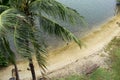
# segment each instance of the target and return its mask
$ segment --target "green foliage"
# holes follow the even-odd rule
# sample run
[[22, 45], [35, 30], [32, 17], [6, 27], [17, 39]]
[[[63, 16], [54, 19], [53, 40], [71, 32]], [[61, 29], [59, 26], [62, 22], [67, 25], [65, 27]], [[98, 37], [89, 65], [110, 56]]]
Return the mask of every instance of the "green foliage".
[[55, 80], [88, 80], [84, 78], [86, 77], [78, 75], [77, 75], [70, 75], [64, 78], [56, 79], [52, 79]]
[[116, 0], [119, 2], [120, 2], [120, 0]]
[[0, 0], [0, 6], [2, 4], [3, 5], [7, 5], [9, 1], [10, 0]]
[[7, 59], [8, 56], [6, 55], [8, 55], [5, 48], [4, 47], [4, 43], [2, 38], [0, 36], [0, 66], [2, 67], [7, 66], [8, 62], [8, 57]]
[[96, 71], [89, 75], [89, 80], [111, 80], [112, 79], [111, 72], [106, 70], [107, 69], [102, 69], [100, 68], [96, 70]]
[[109, 51], [111, 61], [110, 65], [111, 64], [110, 66], [112, 70], [113, 74], [114, 80], [120, 80], [120, 75], [119, 77], [120, 71], [120, 37], [115, 37], [111, 42], [111, 44], [110, 42], [107, 48], [108, 52]]
[[54, 79], [57, 80], [113, 80], [110, 72], [105, 69], [100, 68], [98, 69], [94, 72], [92, 74], [85, 76], [84, 74], [83, 76], [77, 75], [72, 75], [65, 77], [67, 78]]
[[0, 57], [1, 65], [5, 66], [9, 65], [7, 64], [10, 63], [15, 64], [15, 56], [13, 51], [12, 53], [11, 47], [10, 49], [9, 43], [4, 37], [0, 37]]
[[0, 67], [7, 67], [8, 65], [8, 61], [5, 56], [0, 53]]
[[115, 51], [112, 55], [111, 53], [111, 59], [112, 63], [111, 67], [113, 71], [114, 75], [115, 73], [114, 78], [116, 80], [120, 80], [120, 75], [119, 77], [120, 71], [120, 49], [116, 50]]

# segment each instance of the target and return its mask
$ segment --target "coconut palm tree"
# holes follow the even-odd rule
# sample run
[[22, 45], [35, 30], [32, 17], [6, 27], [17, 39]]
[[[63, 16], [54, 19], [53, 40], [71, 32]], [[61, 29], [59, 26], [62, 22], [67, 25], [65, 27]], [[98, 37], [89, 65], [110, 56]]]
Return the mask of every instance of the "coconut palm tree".
[[[61, 38], [64, 41], [69, 41], [74, 40], [80, 47], [81, 45], [81, 44], [80, 40], [75, 37], [70, 31], [65, 28], [63, 24], [59, 23], [62, 22], [70, 23], [72, 25], [77, 24], [75, 23], [80, 23], [81, 20], [82, 22], [83, 17], [79, 15], [79, 13], [75, 10], [68, 7], [54, 0], [7, 0], [4, 2], [6, 0], [1, 0], [0, 1], [5, 3], [2, 5], [0, 5], [0, 10], [2, 10], [1, 14], [0, 15], [0, 37], [4, 37], [6, 42], [10, 43], [10, 41], [8, 37], [12, 38], [13, 43], [14, 47], [13, 52], [15, 52], [28, 59], [29, 61], [29, 65], [31, 72], [33, 80], [36, 80], [35, 72], [33, 63], [32, 58], [33, 53], [35, 53], [36, 58], [40, 67], [44, 72], [46, 68], [45, 62], [46, 64], [45, 56], [46, 58], [46, 46], [44, 41], [42, 38], [41, 30], [42, 31], [49, 33], [49, 35], [54, 35]], [[12, 46], [9, 44], [5, 47], [10, 46]], [[4, 7], [6, 9], [3, 11]], [[39, 20], [39, 23], [36, 23], [36, 21], [38, 22]]]

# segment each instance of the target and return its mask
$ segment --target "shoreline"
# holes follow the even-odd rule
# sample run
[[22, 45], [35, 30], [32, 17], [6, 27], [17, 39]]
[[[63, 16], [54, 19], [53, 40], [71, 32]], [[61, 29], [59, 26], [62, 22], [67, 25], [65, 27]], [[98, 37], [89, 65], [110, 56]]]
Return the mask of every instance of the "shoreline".
[[[74, 64], [71, 64], [79, 60], [84, 60], [84, 58], [86, 58], [99, 52], [110, 42], [113, 38], [119, 34], [120, 30], [120, 29], [116, 23], [116, 22], [120, 22], [120, 18], [119, 18], [120, 16], [116, 16], [110, 19], [106, 22], [105, 23], [100, 25], [102, 27], [95, 29], [93, 29], [90, 33], [86, 35], [81, 39], [82, 41], [85, 45], [85, 47], [83, 47], [80, 51], [79, 48], [74, 42], [72, 43], [67, 47], [65, 47], [61, 49], [53, 51], [54, 52], [53, 54], [56, 54], [56, 56], [51, 56], [54, 57], [58, 56], [60, 57], [60, 55], [64, 55], [61, 58], [58, 59], [65, 60], [63, 59], [67, 57], [66, 61], [61, 62], [62, 65], [56, 64], [55, 64], [54, 63], [50, 65], [54, 66], [52, 65], [54, 64], [56, 66], [58, 67], [52, 71], [52, 70], [49, 72], [58, 72], [58, 73], [62, 70], [60, 69], [65, 69], [64, 71], [66, 71], [65, 66], [66, 67], [71, 67], [67, 65], [71, 65], [71, 66]], [[60, 61], [54, 60], [58, 63]], [[74, 53], [74, 55], [73, 55], [70, 53]], [[70, 57], [69, 54], [71, 55]], [[52, 55], [52, 51], [51, 53]], [[65, 55], [66, 53], [67, 55]], [[64, 63], [64, 67], [63, 65]], [[75, 55], [77, 56], [74, 56]]]
[[[109, 22], [112, 21], [116, 16], [114, 16], [107, 19], [102, 22], [101, 22], [101, 24], [99, 24], [99, 25], [92, 28], [90, 31], [87, 32], [85, 32], [85, 34], [79, 38], [81, 41], [84, 42], [84, 39], [87, 38], [92, 34], [95, 32], [99, 31], [99, 29], [100, 29], [105, 26], [104, 25], [108, 24]], [[62, 50], [62, 49], [65, 50], [66, 49], [66, 44], [62, 45], [63, 46], [57, 47], [58, 48], [52, 49], [52, 50], [49, 50], [49, 53], [53, 53], [53, 52], [59, 53], [60, 50]], [[75, 45], [75, 42], [71, 41], [69, 46]], [[58, 52], [56, 52], [57, 50]], [[120, 17], [120, 16], [119, 16]], [[65, 49], [64, 48], [65, 48]]]
[[[120, 31], [120, 27], [116, 24], [116, 22], [120, 22], [120, 16], [116, 16], [112, 18], [103, 24], [99, 25], [102, 26], [94, 30], [85, 36], [80, 40], [86, 45], [81, 48], [83, 49], [80, 49], [78, 45], [73, 42], [72, 42], [68, 45], [66, 47], [66, 45], [62, 48], [57, 49], [53, 51], [50, 51], [47, 59], [48, 63], [47, 66], [48, 70], [47, 73], [53, 72], [55, 73], [54, 75], [60, 72], [62, 70], [60, 70], [61, 68], [64, 69], [65, 66], [70, 65], [74, 65], [71, 63], [75, 63], [77, 60], [77, 62], [81, 61], [86, 58], [90, 56], [90, 55], [94, 55], [103, 49], [114, 37], [118, 35]], [[29, 80], [31, 78], [31, 74], [30, 71], [27, 71], [28, 63], [28, 62], [24, 61], [26, 62], [19, 62], [18, 67], [21, 70], [20, 75], [21, 80]], [[0, 70], [1, 74], [0, 72], [0, 80], [7, 80], [11, 77], [11, 73], [12, 65], [8, 67], [3, 70]], [[34, 61], [35, 68], [36, 74], [39, 78], [40, 74], [40, 70], [38, 65], [36, 61]], [[75, 66], [77, 67], [78, 65], [76, 64]], [[66, 69], [64, 70], [65, 72], [66, 70]]]

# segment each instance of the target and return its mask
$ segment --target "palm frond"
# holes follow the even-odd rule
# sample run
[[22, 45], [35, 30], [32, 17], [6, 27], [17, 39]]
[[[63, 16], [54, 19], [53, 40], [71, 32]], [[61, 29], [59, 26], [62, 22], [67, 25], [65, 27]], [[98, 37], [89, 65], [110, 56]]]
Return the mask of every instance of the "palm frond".
[[4, 47], [4, 45], [2, 37], [0, 37], [0, 54], [1, 54], [7, 57], [8, 59], [8, 55], [9, 55]]
[[39, 66], [43, 71], [44, 73], [46, 70], [46, 56], [47, 50], [46, 49], [46, 45], [40, 31], [40, 28], [36, 26], [35, 28], [34, 26], [35, 30], [33, 33], [34, 33], [33, 40], [32, 44], [33, 44], [35, 55]]
[[8, 9], [9, 7], [8, 6], [0, 5], [0, 14], [4, 11]]
[[10, 47], [9, 43], [4, 37], [3, 39], [4, 43], [4, 47], [9, 54], [9, 57], [8, 58], [11, 63], [14, 64], [16, 63], [15, 56], [15, 54]]
[[[23, 2], [27, 0], [9, 0], [9, 5], [12, 7], [19, 9], [22, 5], [22, 4], [25, 4]], [[23, 6], [24, 6], [25, 5], [23, 5]]]
[[31, 58], [32, 54], [33, 53], [35, 52], [37, 56], [36, 56], [38, 63], [41, 69], [42, 68], [44, 71], [45, 69], [44, 70], [45, 66], [45, 59], [44, 57], [45, 55], [41, 53], [46, 53], [46, 50], [44, 45], [41, 41], [40, 43], [40, 39], [38, 39], [38, 38], [40, 34], [37, 34], [38, 30], [37, 32], [37, 29], [34, 29], [25, 16], [25, 15], [18, 11], [14, 9], [10, 9], [4, 12], [0, 15], [1, 25], [4, 26], [2, 27], [6, 29], [6, 33], [11, 31], [13, 35], [14, 39], [13, 38], [15, 47], [16, 48], [18, 53], [25, 57], [30, 58]]
[[[44, 49], [38, 46], [37, 45], [34, 49], [35, 49], [35, 53], [38, 64], [41, 69], [45, 72], [47, 68], [46, 67], [46, 55], [42, 53], [46, 53], [46, 49]], [[38, 47], [40, 48], [38, 50], [37, 46]]]
[[28, 5], [34, 1], [36, 0], [9, 0], [9, 4], [11, 8], [12, 7], [20, 10], [25, 12], [26, 9], [28, 9]]
[[8, 59], [10, 63], [15, 64], [16, 60], [15, 62], [15, 55], [11, 48], [10, 47], [9, 42], [5, 39], [7, 38], [1, 37], [0, 38], [0, 53], [4, 53], [3, 54], [6, 58], [7, 59]]
[[0, 16], [0, 23], [1, 27], [0, 25], [0, 30], [6, 32], [6, 35], [9, 31], [10, 32], [13, 34], [14, 38], [13, 41], [14, 39], [15, 48], [17, 49], [18, 53], [22, 54], [24, 56], [29, 57], [32, 55], [28, 54], [32, 52], [31, 49], [32, 51], [31, 47], [29, 47], [27, 42], [25, 41], [30, 41], [31, 43], [32, 38], [31, 40], [32, 36], [31, 31], [32, 30], [30, 26], [31, 26], [27, 20], [24, 14], [19, 11], [15, 9], [11, 9], [4, 11]]
[[50, 34], [55, 35], [61, 38], [65, 41], [69, 41], [74, 40], [81, 48], [81, 44], [82, 44], [80, 40], [76, 37], [75, 36], [74, 34], [73, 34], [68, 30], [64, 27], [57, 23], [56, 21], [52, 20], [49, 19], [44, 16], [41, 16], [39, 22], [40, 20], [40, 26], [44, 31], [49, 33]]
[[[71, 23], [76, 23], [80, 22], [79, 23], [81, 22], [79, 21], [84, 22], [83, 19], [82, 15], [81, 17], [80, 15], [77, 11], [71, 8], [65, 6], [58, 2], [54, 0], [38, 0], [34, 1], [32, 4], [31, 2], [30, 9], [31, 13], [39, 16], [40, 18], [40, 25], [44, 30], [45, 31], [49, 32], [50, 34], [54, 34], [61, 38], [65, 41], [67, 40], [69, 41], [74, 40], [80, 47], [81, 45], [80, 39], [79, 41], [73, 34], [58, 23], [55, 18]], [[54, 17], [54, 19], [52, 19], [49, 17]]]
[[76, 10], [70, 8], [65, 6], [58, 2], [54, 0], [37, 0], [33, 2], [30, 4], [30, 9], [31, 13], [36, 14], [36, 12], [39, 12], [39, 14], [45, 15], [45, 14], [49, 16], [54, 18], [55, 20], [56, 18], [70, 23], [77, 23], [81, 21], [82, 19], [83, 21], [83, 17], [81, 16], [80, 15]]
[[0, 0], [0, 5], [7, 5], [9, 1], [10, 0]]
[[41, 53], [46, 53], [46, 50], [44, 45], [38, 38], [40, 34], [36, 33], [38, 32], [37, 29], [34, 29], [27, 19], [24, 14], [23, 14], [17, 10], [13, 9], [9, 9], [9, 10], [3, 12], [0, 16], [1, 27], [2, 26], [4, 26], [0, 28], [4, 30], [5, 27], [6, 31], [5, 29], [6, 33], [8, 32], [12, 32], [14, 39], [13, 38], [15, 47], [17, 49], [18, 53], [19, 53], [23, 56], [29, 58], [31, 58], [32, 55], [31, 54], [35, 52], [36, 53], [36, 57], [39, 65], [41, 69], [42, 68], [44, 71], [45, 69], [44, 70], [45, 66], [45, 55]]

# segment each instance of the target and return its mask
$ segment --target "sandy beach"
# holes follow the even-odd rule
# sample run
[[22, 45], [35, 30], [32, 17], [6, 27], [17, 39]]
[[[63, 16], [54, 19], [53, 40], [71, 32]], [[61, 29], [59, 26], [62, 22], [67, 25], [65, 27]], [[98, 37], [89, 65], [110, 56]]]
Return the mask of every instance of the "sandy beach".
[[[117, 23], [119, 22], [120, 24], [120, 16], [115, 16], [107, 22], [106, 22], [99, 27], [98, 29], [94, 29], [93, 31], [82, 38], [81, 40], [84, 44], [86, 46], [84, 46], [80, 49], [78, 45], [73, 42], [72, 42], [69, 44], [64, 46], [64, 47], [57, 49], [53, 51], [50, 51], [48, 56], [47, 63], [48, 61], [47, 67], [48, 69], [46, 74], [48, 74], [48, 76], [53, 77], [63, 73], [66, 72], [66, 74], [70, 73], [69, 71], [73, 72], [77, 72], [76, 69], [78, 70], [78, 69], [80, 65], [85, 63], [85, 59], [88, 60], [92, 60], [97, 63], [98, 62], [100, 61], [98, 56], [95, 56], [95, 55], [100, 53], [109, 42], [116, 36], [120, 33], [120, 27]], [[26, 61], [20, 62], [19, 61], [18, 66], [19, 70], [22, 70], [18, 73], [20, 74], [20, 79], [23, 80], [29, 80], [31, 79], [31, 75], [30, 71], [27, 70], [28, 64], [29, 63], [25, 60]], [[11, 76], [11, 70], [13, 67], [14, 66], [10, 66], [1, 70], [0, 71], [0, 80], [9, 80], [9, 79]], [[38, 66], [36, 61], [34, 61], [35, 68], [37, 76], [39, 77], [40, 75], [40, 70]], [[94, 57], [90, 57], [91, 55]], [[91, 58], [87, 59], [89, 57]], [[100, 63], [102, 63], [101, 61]]]

